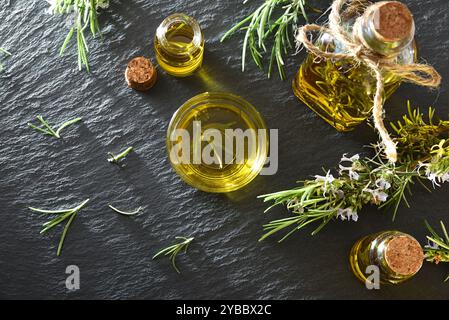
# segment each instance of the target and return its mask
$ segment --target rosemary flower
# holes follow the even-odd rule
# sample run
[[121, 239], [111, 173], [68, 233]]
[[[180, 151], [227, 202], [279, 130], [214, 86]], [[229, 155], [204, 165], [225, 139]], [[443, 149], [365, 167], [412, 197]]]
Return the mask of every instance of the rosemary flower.
[[351, 221], [352, 218], [352, 221], [356, 222], [358, 221], [358, 217], [357, 212], [355, 212], [352, 208], [340, 209], [340, 207], [337, 211], [336, 217], [337, 219], [339, 218], [343, 221], [348, 220], [346, 221]]

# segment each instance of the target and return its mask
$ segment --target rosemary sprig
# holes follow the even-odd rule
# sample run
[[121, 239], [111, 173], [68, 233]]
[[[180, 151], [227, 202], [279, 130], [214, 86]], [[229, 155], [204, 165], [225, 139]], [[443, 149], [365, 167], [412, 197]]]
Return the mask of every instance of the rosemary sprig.
[[[431, 227], [427, 221], [424, 222], [426, 226], [431, 235], [426, 237], [429, 242], [424, 248], [426, 260], [433, 263], [438, 264], [441, 262], [449, 262], [449, 236], [446, 228], [443, 222], [440, 220], [440, 225], [443, 235], [441, 236]], [[449, 281], [449, 274], [444, 281]]]
[[449, 131], [449, 121], [434, 120], [434, 109], [429, 109], [428, 121], [424, 121], [424, 115], [420, 113], [418, 109], [412, 110], [409, 103], [408, 114], [400, 121], [394, 125], [400, 158], [397, 165], [384, 160], [382, 150], [379, 144], [371, 146], [376, 154], [372, 157], [361, 158], [358, 154], [351, 157], [343, 156], [338, 166], [337, 175], [332, 174], [330, 170], [325, 172], [324, 176], [316, 175], [314, 179], [302, 181], [301, 186], [293, 189], [260, 196], [265, 202], [269, 201], [274, 203], [266, 210], [278, 205], [286, 205], [287, 209], [292, 212], [293, 216], [283, 219], [272, 221], [264, 226], [265, 233], [260, 240], [264, 239], [273, 234], [285, 229], [291, 229], [281, 240], [310, 224], [319, 224], [311, 234], [315, 234], [334, 218], [350, 221], [358, 221], [358, 213], [367, 205], [372, 204], [380, 208], [391, 207], [394, 219], [401, 203], [409, 204], [407, 197], [411, 192], [411, 186], [417, 181], [429, 190], [423, 181], [427, 180], [431, 181], [434, 187], [449, 181], [449, 139], [445, 139]]
[[119, 154], [117, 155], [112, 154], [114, 153], [108, 152], [108, 162], [115, 164], [119, 164], [122, 160], [126, 158], [126, 156], [134, 150], [133, 147], [128, 147], [128, 148]]
[[[248, 49], [253, 60], [260, 69], [263, 69], [262, 57], [268, 51], [272, 52], [271, 53], [268, 71], [268, 79], [271, 75], [274, 61], [276, 62], [281, 80], [285, 80], [284, 60], [283, 56], [287, 54], [289, 49], [293, 48], [293, 28], [298, 24], [300, 16], [304, 18], [305, 22], [308, 22], [306, 10], [306, 0], [265, 0], [254, 12], [238, 23], [222, 36], [221, 43], [238, 31], [242, 30], [246, 30], [243, 43], [242, 56], [242, 71], [244, 71]], [[273, 45], [271, 51], [267, 49], [266, 43], [273, 40]], [[274, 17], [276, 11], [282, 11], [279, 17]], [[249, 0], [245, 0], [244, 4], [248, 1]]]
[[184, 240], [161, 250], [153, 256], [153, 260], [154, 259], [162, 255], [167, 256], [169, 256], [169, 258], [171, 262], [173, 267], [179, 275], [180, 271], [176, 264], [176, 258], [179, 253], [180, 253], [183, 249], [185, 254], [186, 253], [189, 245], [194, 239], [193, 237], [185, 237], [177, 236], [179, 237], [175, 237], [175, 239]]
[[76, 39], [78, 54], [78, 66], [80, 71], [84, 65], [88, 73], [90, 69], [88, 57], [89, 51], [85, 35], [86, 29], [89, 29], [91, 33], [94, 37], [100, 34], [100, 28], [97, 11], [100, 8], [108, 8], [109, 0], [50, 0], [51, 7], [50, 10], [53, 14], [68, 15], [73, 13], [74, 17], [73, 24], [68, 33], [60, 49], [60, 55], [62, 56], [74, 34], [76, 34]]
[[141, 211], [142, 207], [140, 207], [137, 209], [133, 211], [128, 212], [126, 211], [120, 210], [116, 208], [111, 205], [108, 205], [109, 208], [118, 213], [124, 215], [128, 216], [135, 215]]
[[[5, 55], [7, 56], [11, 56], [12, 54], [8, 51], [5, 49], [1, 47], [0, 48], [0, 53]], [[2, 63], [0, 63], [0, 72], [4, 70], [4, 67]]]
[[70, 209], [54, 210], [47, 210], [30, 207], [28, 208], [33, 211], [44, 214], [48, 214], [57, 215], [55, 218], [43, 224], [43, 228], [40, 233], [44, 233], [67, 220], [68, 220], [64, 227], [60, 240], [57, 251], [57, 256], [59, 256], [62, 250], [63, 244], [69, 228], [71, 224], [80, 210], [86, 205], [89, 200], [88, 198], [78, 206]]
[[44, 127], [38, 127], [31, 123], [28, 123], [28, 126], [43, 134], [52, 136], [58, 139], [60, 139], [62, 130], [69, 126], [78, 122], [82, 120], [82, 118], [77, 118], [64, 122], [56, 131], [45, 121], [43, 117], [39, 115], [37, 118], [41, 123]]

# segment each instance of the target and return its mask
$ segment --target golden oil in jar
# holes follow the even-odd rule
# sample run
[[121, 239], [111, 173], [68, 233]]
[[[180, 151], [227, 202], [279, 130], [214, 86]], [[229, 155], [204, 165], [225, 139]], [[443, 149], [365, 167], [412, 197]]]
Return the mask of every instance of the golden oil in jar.
[[204, 49], [204, 37], [199, 25], [196, 20], [182, 13], [178, 13], [169, 16], [161, 23], [156, 32], [154, 43], [156, 58], [160, 67], [173, 76], [182, 77], [188, 76], [194, 73], [202, 65]]
[[[349, 131], [368, 118], [371, 114], [376, 88], [376, 80], [369, 68], [363, 64], [352, 59], [331, 60], [317, 57], [310, 53], [301, 66], [293, 81], [293, 91], [296, 96], [327, 122], [339, 131]], [[359, 19], [357, 11], [344, 15], [343, 25], [348, 31], [359, 35], [367, 47], [386, 59], [398, 64], [409, 64], [415, 62], [417, 58], [417, 50], [414, 35], [415, 28], [412, 15], [404, 4], [394, 1], [385, 1], [372, 5]], [[336, 53], [343, 53], [347, 52], [343, 44], [329, 34], [324, 33], [318, 39], [316, 44], [321, 50]], [[384, 88], [384, 102], [399, 87], [401, 80], [389, 72], [383, 72]], [[396, 29], [396, 35], [386, 26], [400, 22], [401, 29]]]
[[372, 275], [373, 267], [378, 270], [379, 284], [398, 284], [414, 276], [420, 269], [423, 263], [424, 255], [422, 248], [418, 241], [410, 235], [397, 231], [386, 231], [367, 236], [360, 239], [355, 243], [350, 252], [349, 261], [351, 269], [358, 279], [365, 283], [372, 279], [367, 279]]
[[167, 134], [167, 148], [171, 164], [183, 180], [192, 186], [203, 191], [220, 193], [233, 191], [241, 188], [251, 182], [261, 171], [267, 158], [268, 142], [268, 136], [265, 124], [260, 115], [254, 107], [242, 98], [228, 93], [211, 93], [207, 92], [194, 97], [181, 106], [172, 117]]

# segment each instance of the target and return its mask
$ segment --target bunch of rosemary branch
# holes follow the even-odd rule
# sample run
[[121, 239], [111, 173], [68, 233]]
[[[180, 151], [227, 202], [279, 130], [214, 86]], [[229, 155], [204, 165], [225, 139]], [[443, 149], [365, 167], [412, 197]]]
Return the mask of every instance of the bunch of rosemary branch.
[[393, 220], [402, 201], [408, 206], [407, 193], [411, 193], [411, 185], [419, 181], [428, 191], [423, 181], [430, 180], [434, 187], [449, 181], [449, 125], [449, 121], [434, 121], [434, 110], [430, 108], [427, 123], [419, 110], [412, 110], [409, 103], [408, 112], [402, 120], [392, 126], [395, 132], [400, 158], [397, 164], [390, 163], [383, 158], [383, 153], [379, 144], [372, 146], [376, 154], [372, 157], [362, 157], [355, 155], [351, 157], [343, 156], [340, 162], [336, 177], [329, 170], [322, 176], [318, 175], [312, 180], [304, 180], [301, 186], [293, 189], [260, 196], [266, 202], [271, 200], [275, 203], [266, 210], [278, 205], [286, 205], [293, 215], [284, 219], [272, 221], [264, 226], [265, 233], [260, 240], [287, 228], [292, 228], [281, 240], [282, 241], [294, 232], [312, 223], [318, 223], [318, 227], [311, 234], [315, 234], [334, 218], [349, 221], [357, 221], [360, 210], [367, 204], [373, 204], [380, 208], [387, 207], [393, 207]]
[[[263, 69], [262, 57], [268, 51], [266, 42], [273, 41], [268, 71], [268, 77], [270, 78], [274, 62], [276, 62], [281, 79], [285, 80], [284, 60], [283, 56], [288, 53], [288, 50], [294, 47], [294, 43], [293, 39], [295, 27], [302, 16], [307, 23], [308, 21], [306, 10], [306, 0], [265, 0], [254, 12], [238, 23], [225, 33], [221, 40], [222, 42], [239, 30], [246, 30], [243, 43], [242, 58], [242, 72], [245, 68], [247, 52], [249, 50], [252, 58], [259, 68]], [[274, 17], [277, 11], [282, 11], [278, 17]], [[315, 8], [311, 10], [317, 11]], [[249, 0], [244, 0], [245, 3]]]
[[109, 4], [109, 0], [46, 0], [50, 5], [49, 12], [54, 14], [67, 15], [73, 15], [73, 21], [70, 22], [72, 25], [60, 49], [60, 55], [63, 55], [69, 42], [76, 32], [76, 38], [78, 54], [78, 61], [79, 71], [84, 66], [89, 73], [90, 67], [88, 57], [89, 50], [87, 44], [85, 36], [85, 30], [89, 29], [91, 33], [94, 37], [100, 33], [100, 26], [98, 21], [97, 12], [98, 8], [107, 8]]
[[[425, 221], [428, 230], [432, 235], [427, 237], [429, 243], [424, 247], [425, 255], [426, 260], [433, 263], [438, 264], [441, 262], [449, 262], [449, 236], [445, 226], [443, 222], [440, 222], [441, 229], [444, 236], [441, 236]], [[445, 282], [449, 280], [449, 276], [446, 276]]]

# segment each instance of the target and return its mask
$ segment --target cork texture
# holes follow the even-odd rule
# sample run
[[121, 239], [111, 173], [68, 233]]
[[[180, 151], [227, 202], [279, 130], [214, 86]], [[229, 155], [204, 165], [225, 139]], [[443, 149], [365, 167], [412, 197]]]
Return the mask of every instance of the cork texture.
[[155, 83], [157, 79], [157, 72], [150, 60], [144, 57], [136, 57], [131, 60], [128, 64], [125, 73], [125, 77], [129, 87], [141, 91], [145, 91], [151, 88]]
[[413, 238], [409, 236], [398, 236], [389, 241], [385, 254], [386, 259], [387, 263], [391, 270], [398, 274], [403, 275], [410, 275], [414, 274], [419, 271], [422, 265], [424, 257], [423, 251], [419, 243]]
[[390, 1], [392, 2], [386, 2], [380, 3], [374, 13], [374, 25], [377, 32], [388, 41], [398, 41], [409, 36], [413, 26], [413, 17], [407, 6], [399, 2]]

